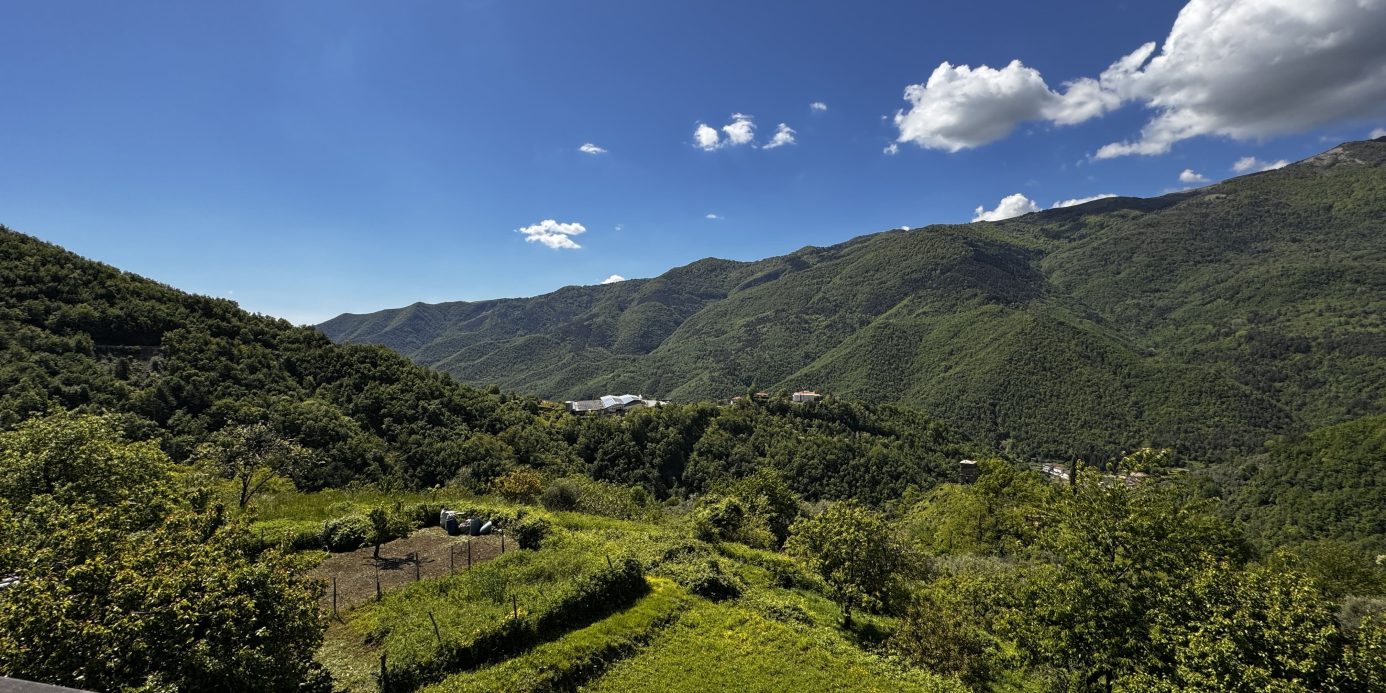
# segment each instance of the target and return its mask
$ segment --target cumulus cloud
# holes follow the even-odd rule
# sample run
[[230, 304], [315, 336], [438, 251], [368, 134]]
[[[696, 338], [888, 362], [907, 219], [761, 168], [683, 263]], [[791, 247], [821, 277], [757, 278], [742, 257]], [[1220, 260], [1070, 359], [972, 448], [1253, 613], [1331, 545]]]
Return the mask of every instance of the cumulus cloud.
[[578, 148], [580, 152], [593, 155], [607, 153], [606, 149], [592, 143], [585, 143]]
[[898, 153], [899, 149], [898, 143], [892, 142], [883, 148], [883, 153], [892, 156]]
[[1369, 139], [1376, 139], [1386, 137], [1386, 128], [1374, 128], [1369, 135]]
[[1178, 178], [1181, 183], [1188, 184], [1195, 184], [1208, 182], [1209, 179], [1191, 169], [1186, 168], [1179, 174]]
[[966, 65], [955, 66], [945, 61], [935, 69], [925, 84], [908, 85], [903, 96], [911, 104], [908, 111], [898, 111], [893, 120], [900, 132], [897, 142], [913, 142], [922, 147], [952, 152], [989, 143], [1010, 134], [1018, 123], [1042, 117], [1043, 105], [1052, 95], [1038, 71], [1016, 60], [999, 70], [984, 65], [974, 69]]
[[809, 106], [812, 111], [819, 112], [823, 112], [829, 109], [826, 103], [819, 101], [814, 101]]
[[522, 233], [525, 237], [526, 242], [533, 242], [540, 243], [552, 249], [577, 249], [581, 247], [572, 238], [583, 233], [587, 230], [582, 224], [574, 222], [568, 223], [561, 223], [551, 219], [547, 219], [535, 224], [517, 229], [517, 232]]
[[695, 129], [694, 134], [694, 140], [695, 146], [706, 151], [711, 151], [717, 149], [722, 145], [718, 131], [714, 128], [700, 122]]
[[705, 215], [705, 219], [712, 220], [722, 220], [724, 217], [714, 213], [709, 213]]
[[721, 128], [721, 132], [712, 127], [700, 122], [695, 129], [694, 136], [695, 146], [706, 151], [711, 151], [727, 147], [739, 146], [753, 143], [754, 139], [755, 127], [752, 116], [735, 112], [731, 117], [731, 122]]
[[1249, 139], [1298, 132], [1329, 123], [1362, 118], [1386, 112], [1386, 22], [1386, 1], [1372, 0], [1192, 0], [1181, 10], [1163, 44], [1148, 43], [1116, 61], [1097, 77], [1081, 77], [1052, 90], [1038, 71], [1015, 60], [1002, 68], [938, 65], [926, 83], [907, 86], [903, 95], [910, 107], [895, 114], [899, 142], [952, 152], [1002, 139], [1025, 121], [1047, 121], [1057, 125], [1074, 125], [1104, 114], [1127, 103], [1135, 102], [1155, 111], [1136, 139], [1104, 145], [1093, 156], [1099, 159], [1136, 154], [1161, 154], [1181, 140], [1207, 135]]
[[1015, 217], [1028, 213], [1040, 211], [1038, 205], [1021, 193], [1017, 193], [1004, 197], [994, 210], [986, 210], [984, 206], [977, 206], [972, 222], [987, 221], [998, 221]]
[[796, 143], [795, 137], [796, 131], [791, 128], [785, 123], [779, 123], [777, 129], [770, 142], [763, 146], [764, 149], [771, 149]]
[[1237, 173], [1258, 172], [1272, 170], [1282, 168], [1290, 163], [1286, 160], [1279, 160], [1271, 162], [1262, 161], [1253, 156], [1247, 156], [1236, 161], [1232, 166], [1232, 170]]
[[616, 283], [626, 281], [626, 278], [617, 274], [613, 274], [608, 277], [599, 283], [603, 285]]
[[1060, 201], [1056, 201], [1050, 208], [1062, 208], [1075, 206], [1101, 199], [1116, 197], [1116, 194], [1106, 193], [1091, 196], [1079, 198], [1068, 199]]

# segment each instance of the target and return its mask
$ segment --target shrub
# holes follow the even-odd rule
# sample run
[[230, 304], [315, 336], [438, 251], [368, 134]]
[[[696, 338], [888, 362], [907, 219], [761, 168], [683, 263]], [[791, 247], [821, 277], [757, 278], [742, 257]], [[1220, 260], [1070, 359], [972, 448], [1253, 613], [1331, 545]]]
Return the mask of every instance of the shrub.
[[795, 623], [805, 625], [813, 625], [814, 621], [801, 604], [796, 601], [767, 594], [763, 594], [754, 597], [744, 604], [768, 618], [785, 623]]
[[739, 597], [743, 590], [742, 582], [737, 576], [725, 570], [720, 560], [713, 558], [698, 560], [689, 558], [692, 560], [682, 560], [664, 564], [660, 570], [694, 594], [718, 601]]
[[776, 548], [778, 541], [769, 528], [769, 523], [763, 515], [750, 511], [741, 499], [734, 497], [712, 497], [696, 508], [693, 514], [694, 534], [699, 539], [713, 543], [732, 541], [758, 548]]
[[255, 523], [248, 533], [252, 552], [257, 553], [266, 549], [287, 544], [291, 550], [298, 551], [322, 548], [323, 544], [322, 531], [322, 524], [317, 522], [285, 519], [279, 519]]
[[373, 530], [372, 525], [369, 519], [359, 514], [352, 514], [330, 519], [324, 522], [321, 537], [321, 544], [328, 550], [334, 552], [353, 551], [367, 544]]
[[521, 549], [539, 549], [547, 536], [551, 533], [552, 527], [551, 523], [546, 519], [531, 515], [520, 520], [512, 525], [509, 532], [518, 544]]
[[541, 501], [544, 507], [552, 511], [570, 511], [576, 509], [580, 501], [581, 491], [575, 483], [566, 479], [559, 479], [551, 484], [544, 492]]
[[518, 467], [513, 470], [493, 480], [491, 485], [492, 491], [509, 500], [515, 502], [532, 502], [544, 490], [542, 479], [538, 472], [528, 467]]
[[443, 502], [420, 502], [409, 506], [406, 510], [412, 523], [416, 527], [427, 527], [438, 526], [440, 515], [445, 506]]

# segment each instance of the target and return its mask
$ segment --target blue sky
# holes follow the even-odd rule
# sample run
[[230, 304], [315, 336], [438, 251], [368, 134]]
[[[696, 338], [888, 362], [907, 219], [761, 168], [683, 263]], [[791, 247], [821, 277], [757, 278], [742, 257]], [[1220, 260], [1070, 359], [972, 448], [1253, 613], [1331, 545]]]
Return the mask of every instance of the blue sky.
[[[1149, 196], [1231, 176], [1239, 159], [1243, 170], [1306, 156], [1386, 126], [1386, 0], [1198, 0], [1185, 2], [618, 2], [454, 1], [442, 2], [13, 2], [0, 5], [0, 223], [188, 291], [235, 299], [248, 309], [304, 322], [413, 303], [533, 295], [610, 276], [649, 277], [704, 256], [751, 260], [905, 225], [968, 222], [983, 212], [997, 216], [1100, 194]], [[794, 142], [770, 147], [781, 122]], [[717, 144], [697, 138], [700, 124], [717, 133]]]

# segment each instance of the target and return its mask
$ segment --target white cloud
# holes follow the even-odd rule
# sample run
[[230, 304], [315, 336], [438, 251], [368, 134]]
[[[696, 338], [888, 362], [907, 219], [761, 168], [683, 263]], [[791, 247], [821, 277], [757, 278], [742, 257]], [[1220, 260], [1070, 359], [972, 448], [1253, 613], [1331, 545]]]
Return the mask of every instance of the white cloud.
[[1041, 118], [1044, 103], [1053, 96], [1038, 71], [1015, 60], [999, 71], [984, 65], [974, 69], [966, 65], [955, 66], [945, 61], [935, 69], [926, 83], [906, 86], [903, 97], [911, 104], [909, 111], [898, 111], [893, 120], [900, 132], [897, 142], [913, 142], [922, 147], [953, 152], [989, 143], [1009, 134], [1019, 122]]
[[1289, 162], [1283, 159], [1272, 162], [1267, 162], [1260, 160], [1253, 156], [1248, 156], [1240, 159], [1233, 164], [1232, 169], [1236, 173], [1257, 172], [1279, 169], [1289, 164]]
[[720, 137], [717, 130], [703, 123], [698, 123], [694, 133], [695, 146], [706, 151], [711, 151], [721, 147]]
[[755, 127], [752, 116], [734, 112], [731, 117], [731, 122], [721, 128], [721, 132], [712, 127], [700, 122], [695, 129], [694, 136], [695, 146], [705, 151], [712, 151], [728, 147], [739, 146], [753, 143]]
[[1020, 193], [1015, 193], [1002, 199], [994, 210], [986, 210], [982, 205], [976, 208], [973, 222], [984, 221], [998, 221], [1041, 210], [1036, 203]]
[[797, 132], [784, 123], [779, 123], [777, 129], [770, 142], [763, 146], [764, 149], [771, 149], [796, 143], [795, 134]]
[[582, 224], [574, 222], [568, 223], [561, 223], [551, 219], [547, 219], [535, 224], [521, 228], [516, 231], [524, 234], [526, 242], [537, 242], [553, 249], [577, 249], [582, 247], [571, 238], [587, 231]]
[[616, 283], [626, 281], [626, 278], [617, 274], [613, 274], [608, 277], [599, 283], [603, 285]]
[[1181, 183], [1190, 184], [1195, 184], [1208, 182], [1209, 179], [1191, 169], [1186, 168], [1179, 174], [1178, 179]]
[[829, 109], [826, 103], [819, 101], [814, 101], [809, 106], [812, 111], [819, 112], [823, 112]]
[[1075, 206], [1101, 199], [1116, 197], [1116, 194], [1106, 193], [1086, 197], [1069, 199], [1055, 202], [1050, 208], [1062, 208]]
[[892, 156], [898, 153], [899, 149], [898, 143], [892, 142], [883, 148], [883, 153]]
[[1369, 139], [1376, 139], [1386, 137], [1386, 128], [1374, 128], [1369, 135]]
[[1007, 136], [1022, 122], [1044, 120], [1060, 126], [1081, 123], [1133, 101], [1155, 111], [1135, 140], [1107, 144], [1093, 155], [1099, 159], [1135, 154], [1161, 154], [1181, 140], [1209, 134], [1245, 140], [1298, 132], [1335, 122], [1359, 119], [1386, 112], [1386, 1], [1374, 0], [1191, 0], [1180, 12], [1162, 45], [1149, 43], [1116, 61], [1096, 78], [1084, 77], [1063, 83], [1061, 92], [1050, 88], [1038, 71], [1015, 60], [1001, 69], [940, 64], [926, 83], [907, 86], [904, 95], [910, 107], [895, 114], [899, 142], [948, 151], [980, 146]]
[[722, 220], [724, 217], [714, 213], [709, 213], [705, 215], [705, 219], [712, 220]]
[[607, 153], [606, 149], [592, 143], [585, 143], [578, 148], [580, 152], [593, 155]]
[[727, 135], [727, 146], [737, 146], [752, 143], [754, 139], [754, 131], [755, 127], [752, 116], [734, 112], [732, 116], [732, 122], [722, 127], [722, 131]]
[[613, 227], [615, 231], [622, 231], [624, 227], [623, 224], [617, 224]]

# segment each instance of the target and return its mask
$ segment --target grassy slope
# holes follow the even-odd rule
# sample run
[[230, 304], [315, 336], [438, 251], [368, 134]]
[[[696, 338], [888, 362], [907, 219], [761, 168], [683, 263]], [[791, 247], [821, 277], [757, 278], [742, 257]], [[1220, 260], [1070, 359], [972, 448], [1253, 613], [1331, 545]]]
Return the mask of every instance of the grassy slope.
[[749, 387], [816, 387], [850, 395], [914, 402], [992, 444], [1014, 441], [1017, 451], [1059, 455], [1151, 444], [1174, 445], [1199, 454], [1254, 449], [1271, 434], [1297, 432], [1386, 409], [1386, 254], [1381, 233], [1386, 211], [1386, 141], [1352, 143], [1296, 165], [1154, 200], [1115, 198], [998, 223], [892, 231], [753, 263], [706, 260], [653, 279], [606, 286], [574, 287], [531, 299], [425, 306], [334, 319], [321, 327], [334, 340], [379, 342], [475, 384], [490, 383], [562, 399], [627, 390], [680, 399], [727, 397]]
[[[782, 691], [783, 681], [811, 690], [963, 690], [950, 680], [899, 666], [868, 651], [857, 642], [877, 641], [894, 627], [891, 618], [862, 614], [855, 631], [841, 631], [837, 607], [804, 575], [793, 589], [778, 587], [769, 567], [794, 570], [784, 556], [731, 543], [715, 547], [691, 540], [683, 517], [665, 516], [646, 521], [624, 520], [577, 513], [544, 513], [554, 523], [556, 535], [539, 551], [516, 551], [455, 575], [421, 580], [386, 595], [382, 601], [343, 612], [343, 621], [332, 623], [318, 657], [348, 691], [372, 691], [382, 651], [395, 663], [429, 657], [437, 643], [427, 614], [432, 613], [445, 640], [465, 640], [510, 618], [510, 594], [515, 594], [522, 614], [557, 599], [591, 572], [606, 566], [607, 554], [617, 561], [632, 556], [648, 567], [651, 591], [630, 605], [496, 663], [455, 674], [425, 689], [430, 692], [567, 690], [586, 684], [601, 690], [681, 690], [680, 686]], [[287, 490], [269, 494], [255, 502], [255, 511], [262, 522], [314, 522], [371, 506], [441, 501], [438, 494], [398, 494], [364, 490], [302, 494]], [[679, 568], [716, 558], [745, 587], [741, 598], [715, 603], [689, 593], [672, 579]], [[511, 515], [525, 508], [493, 499], [448, 496], [444, 504]]]

